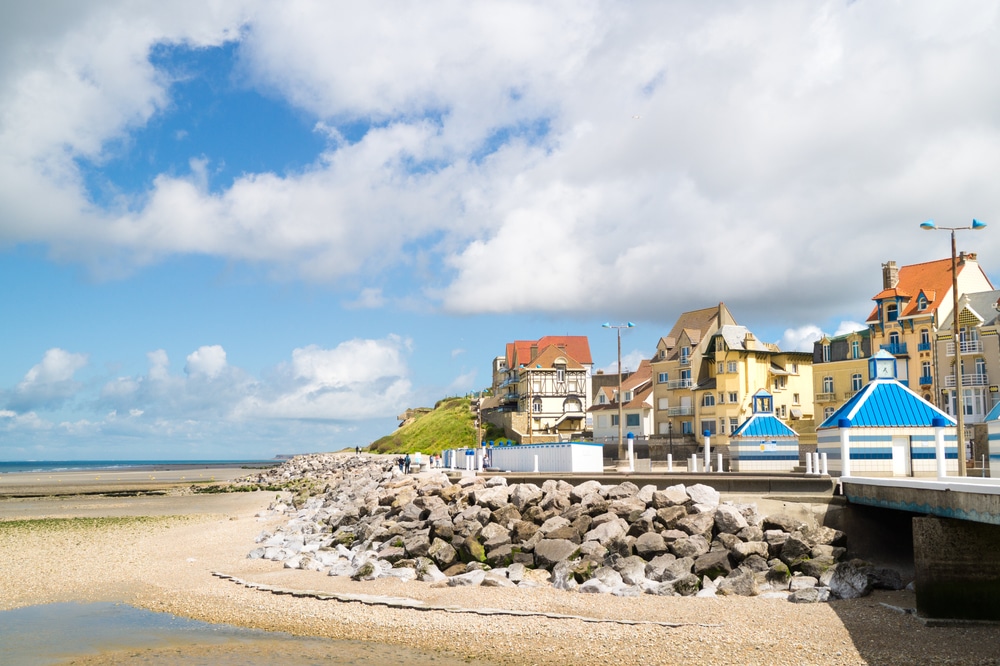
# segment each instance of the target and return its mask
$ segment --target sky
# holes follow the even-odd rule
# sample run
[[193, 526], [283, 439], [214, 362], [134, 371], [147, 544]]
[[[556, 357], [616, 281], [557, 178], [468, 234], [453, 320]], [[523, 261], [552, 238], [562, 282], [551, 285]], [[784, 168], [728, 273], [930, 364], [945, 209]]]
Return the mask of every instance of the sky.
[[623, 368], [650, 357], [681, 312], [726, 303], [738, 322], [783, 349], [808, 349], [821, 336], [860, 328], [881, 285], [882, 262], [904, 265], [949, 257], [948, 234], [920, 231], [920, 221], [961, 228], [976, 218], [996, 227], [958, 234], [960, 250], [976, 252], [987, 275], [1000, 276], [1000, 78], [1000, 4], [993, 2], [632, 1], [436, 2], [42, 0], [0, 7], [0, 460], [149, 459], [248, 459], [364, 445], [396, 428], [403, 410], [489, 387], [492, 361], [509, 341], [567, 334], [588, 336], [596, 369], [616, 371], [616, 333], [600, 324], [634, 322], [622, 335]]

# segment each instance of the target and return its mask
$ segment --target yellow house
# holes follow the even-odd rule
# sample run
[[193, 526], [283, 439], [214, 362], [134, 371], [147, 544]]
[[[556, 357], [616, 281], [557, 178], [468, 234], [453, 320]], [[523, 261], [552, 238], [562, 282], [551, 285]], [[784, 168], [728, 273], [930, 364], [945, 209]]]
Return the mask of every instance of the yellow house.
[[871, 336], [869, 328], [834, 337], [825, 336], [814, 344], [813, 359], [814, 395], [817, 414], [821, 421], [830, 417], [839, 406], [843, 404], [867, 383], [867, 359], [871, 357]]

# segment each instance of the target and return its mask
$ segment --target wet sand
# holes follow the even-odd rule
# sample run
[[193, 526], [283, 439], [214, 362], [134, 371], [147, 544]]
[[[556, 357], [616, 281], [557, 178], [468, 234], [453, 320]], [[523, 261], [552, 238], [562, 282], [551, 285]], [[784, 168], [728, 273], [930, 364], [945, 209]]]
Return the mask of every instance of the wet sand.
[[[444, 588], [385, 579], [362, 584], [313, 572], [283, 569], [280, 564], [245, 558], [259, 533], [285, 521], [264, 511], [276, 494], [266, 492], [200, 495], [172, 489], [167, 495], [138, 497], [76, 496], [0, 499], [0, 520], [49, 516], [106, 516], [117, 520], [16, 522], [0, 525], [0, 609], [63, 601], [115, 601], [204, 621], [311, 636], [358, 640], [451, 652], [488, 663], [513, 664], [759, 664], [1000, 664], [1000, 629], [995, 626], [927, 628], [915, 618], [885, 606], [914, 607], [912, 593], [879, 593], [859, 600], [810, 605], [755, 598], [700, 599], [650, 596], [630, 598], [562, 592], [550, 589]], [[438, 606], [540, 611], [584, 616], [601, 622], [391, 608], [260, 591], [214, 576], [217, 571], [254, 583], [292, 589], [403, 597]], [[677, 623], [677, 627], [619, 623], [624, 620]]]

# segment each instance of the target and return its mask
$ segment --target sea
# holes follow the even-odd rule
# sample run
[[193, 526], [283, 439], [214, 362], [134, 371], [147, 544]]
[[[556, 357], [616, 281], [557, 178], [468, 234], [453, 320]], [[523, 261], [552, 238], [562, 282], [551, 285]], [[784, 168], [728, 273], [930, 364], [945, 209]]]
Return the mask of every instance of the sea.
[[241, 467], [258, 468], [277, 466], [285, 460], [274, 458], [265, 460], [256, 459], [198, 460], [92, 460], [46, 461], [31, 460], [25, 461], [0, 461], [0, 473], [26, 472], [30, 473], [114, 470], [124, 471], [165, 470], [196, 468]]

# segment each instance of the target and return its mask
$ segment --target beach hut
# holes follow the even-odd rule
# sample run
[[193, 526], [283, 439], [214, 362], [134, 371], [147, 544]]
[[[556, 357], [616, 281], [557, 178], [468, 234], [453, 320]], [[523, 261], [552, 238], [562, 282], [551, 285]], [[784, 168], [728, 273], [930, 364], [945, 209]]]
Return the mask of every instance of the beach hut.
[[985, 418], [985, 422], [987, 426], [988, 438], [988, 464], [991, 471], [991, 477], [996, 477], [1000, 476], [1000, 402], [990, 410]]
[[772, 395], [763, 389], [752, 395], [752, 414], [730, 436], [730, 467], [732, 471], [743, 472], [790, 472], [797, 466], [799, 461], [799, 441], [798, 434], [774, 415]]
[[849, 453], [847, 476], [938, 476], [936, 445], [938, 435], [942, 433], [946, 473], [957, 474], [957, 458], [955, 420], [898, 381], [896, 377], [896, 358], [883, 349], [869, 359], [869, 382], [817, 428], [818, 452], [827, 454], [830, 471], [843, 474], [844, 468], [841, 452], [846, 449]]

